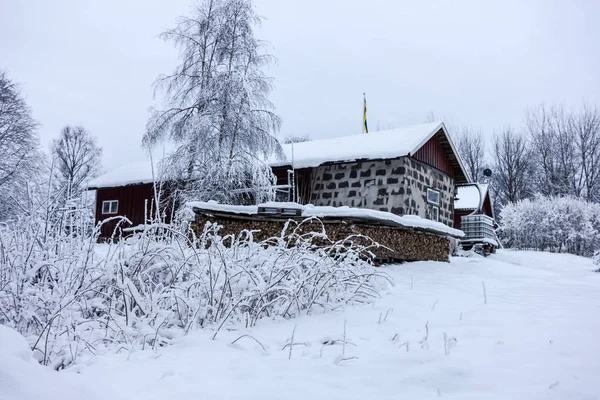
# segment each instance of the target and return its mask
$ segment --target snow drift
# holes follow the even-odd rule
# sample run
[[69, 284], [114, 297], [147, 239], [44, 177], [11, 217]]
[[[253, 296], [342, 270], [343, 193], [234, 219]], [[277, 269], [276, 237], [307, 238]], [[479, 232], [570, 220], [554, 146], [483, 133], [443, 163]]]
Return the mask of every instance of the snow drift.
[[82, 384], [74, 380], [72, 376], [64, 376], [39, 365], [33, 357], [26, 339], [16, 331], [4, 325], [0, 325], [0, 400], [28, 400], [49, 399], [78, 400], [83, 398], [92, 400], [98, 398]]

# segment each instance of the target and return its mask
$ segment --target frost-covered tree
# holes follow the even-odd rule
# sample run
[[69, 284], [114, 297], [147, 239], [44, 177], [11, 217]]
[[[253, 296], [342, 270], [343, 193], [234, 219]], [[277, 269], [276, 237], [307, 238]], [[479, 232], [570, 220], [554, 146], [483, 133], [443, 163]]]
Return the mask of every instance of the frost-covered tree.
[[523, 249], [533, 249], [545, 251], [566, 252], [587, 256], [591, 256], [600, 249], [600, 205], [569, 196], [560, 197], [554, 196], [545, 197], [539, 194], [532, 199], [526, 199], [513, 203], [509, 203], [502, 209], [500, 225], [500, 236], [505, 246]]
[[298, 143], [310, 141], [311, 139], [309, 135], [296, 135], [292, 134], [287, 136], [283, 139], [283, 143], [286, 144]]
[[37, 173], [41, 158], [39, 152], [39, 140], [37, 134], [37, 124], [17, 85], [9, 79], [6, 72], [0, 71], [0, 220], [7, 218], [17, 210], [17, 202], [26, 195], [28, 181]]
[[261, 70], [274, 60], [265, 50], [265, 44], [254, 37], [254, 29], [261, 21], [250, 0], [205, 0], [194, 7], [190, 17], [180, 17], [176, 27], [162, 34], [162, 38], [175, 44], [180, 50], [180, 63], [172, 74], [159, 77], [155, 85], [156, 91], [164, 96], [164, 103], [153, 110], [143, 142], [149, 147], [164, 139], [175, 141], [178, 147], [171, 159], [171, 167], [190, 196], [205, 200], [212, 199], [229, 202], [235, 201], [239, 194], [254, 191], [254, 197], [268, 197], [274, 178], [265, 161], [274, 154], [280, 154], [280, 145], [273, 135], [280, 127], [280, 121], [268, 96], [273, 88], [271, 79]]
[[85, 182], [92, 178], [96, 177], [100, 171], [100, 166], [101, 148], [97, 145], [95, 137], [91, 135], [82, 126], [65, 126], [62, 130], [59, 138], [53, 141], [52, 148], [52, 153], [55, 159], [55, 168], [57, 176], [57, 185], [64, 199], [70, 199], [74, 197], [78, 197], [84, 188]]

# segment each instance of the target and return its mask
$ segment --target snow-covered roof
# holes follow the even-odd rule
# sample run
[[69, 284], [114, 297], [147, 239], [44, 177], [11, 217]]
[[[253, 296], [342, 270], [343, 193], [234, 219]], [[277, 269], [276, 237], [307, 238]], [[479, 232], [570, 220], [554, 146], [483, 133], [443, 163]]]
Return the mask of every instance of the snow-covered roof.
[[465, 234], [460, 230], [449, 227], [442, 223], [422, 218], [418, 216], [410, 215], [400, 216], [388, 212], [359, 208], [353, 208], [345, 206], [339, 207], [306, 205], [302, 205], [295, 203], [286, 203], [272, 202], [256, 205], [248, 205], [246, 206], [221, 204], [213, 201], [207, 202], [187, 202], [186, 206], [193, 209], [196, 208], [200, 210], [246, 215], [257, 215], [259, 207], [293, 208], [302, 210], [301, 216], [306, 218], [315, 217], [319, 218], [330, 217], [335, 217], [358, 218], [367, 220], [384, 221], [394, 225], [405, 227], [420, 229], [445, 235], [462, 238]]
[[88, 189], [93, 189], [125, 186], [137, 184], [150, 183], [154, 181], [153, 176], [157, 175], [156, 171], [153, 173], [152, 163], [148, 160], [146, 161], [129, 163], [118, 168], [112, 170], [90, 181], [87, 185]]
[[[281, 160], [272, 159], [268, 161], [272, 167], [292, 165], [296, 168], [302, 168], [315, 167], [328, 162], [337, 162], [352, 161], [362, 159], [389, 159], [415, 154], [429, 139], [442, 130], [448, 139], [449, 144], [456, 157], [458, 168], [464, 171], [460, 158], [452, 141], [449, 137], [443, 122], [433, 122], [400, 128], [335, 138], [316, 140], [292, 144], [286, 144], [282, 146], [285, 159]], [[113, 170], [89, 182], [88, 189], [92, 189], [125, 186], [153, 182], [152, 163], [148, 160], [128, 164]]]
[[273, 160], [270, 164], [274, 166], [292, 165], [297, 168], [315, 167], [327, 162], [353, 161], [360, 159], [389, 159], [413, 154], [438, 132], [442, 129], [446, 132], [443, 122], [433, 122], [400, 128], [335, 138], [323, 139], [283, 145], [283, 149], [285, 156], [285, 160]]
[[[454, 203], [454, 209], [459, 210], [472, 210], [480, 208], [482, 206], [486, 196], [488, 192], [488, 184], [471, 184], [467, 185], [457, 186], [457, 195], [458, 199]], [[481, 189], [481, 195], [479, 194]]]

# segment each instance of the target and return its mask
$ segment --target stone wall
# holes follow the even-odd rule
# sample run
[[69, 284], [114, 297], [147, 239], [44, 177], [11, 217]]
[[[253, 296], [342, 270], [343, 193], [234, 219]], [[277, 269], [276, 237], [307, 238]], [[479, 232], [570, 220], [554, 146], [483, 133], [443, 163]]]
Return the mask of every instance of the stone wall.
[[326, 165], [318, 167], [314, 170], [311, 203], [318, 206], [346, 206], [372, 209], [389, 212], [399, 215], [411, 214], [432, 220], [432, 205], [427, 203], [427, 187], [440, 191], [439, 221], [449, 226], [453, 226], [453, 211], [454, 181], [446, 174], [432, 167], [408, 157], [402, 157], [394, 160], [371, 161]]
[[411, 198], [411, 206], [408, 210], [407, 214], [412, 214], [431, 219], [432, 205], [428, 204], [427, 199], [427, 189], [430, 188], [439, 191], [440, 195], [439, 212], [439, 221], [449, 226], [453, 226], [454, 220], [454, 194], [455, 184], [454, 180], [446, 174], [428, 165], [407, 157], [404, 158], [406, 170], [406, 175], [404, 179], [407, 188], [406, 192], [410, 194]]

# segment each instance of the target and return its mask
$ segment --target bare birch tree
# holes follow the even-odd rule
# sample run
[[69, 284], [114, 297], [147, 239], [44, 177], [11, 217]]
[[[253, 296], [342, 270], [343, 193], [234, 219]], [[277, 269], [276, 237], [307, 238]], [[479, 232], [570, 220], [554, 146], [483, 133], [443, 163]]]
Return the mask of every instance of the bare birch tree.
[[261, 70], [274, 60], [265, 50], [265, 44], [254, 37], [254, 29], [261, 21], [254, 8], [251, 0], [205, 0], [195, 6], [190, 17], [180, 17], [175, 28], [164, 33], [161, 37], [179, 47], [181, 62], [172, 74], [159, 77], [155, 85], [156, 92], [164, 95], [164, 104], [154, 109], [143, 142], [149, 147], [161, 140], [172, 140], [179, 146], [171, 159], [172, 165], [192, 196], [207, 200], [232, 201], [232, 192], [269, 187], [273, 184], [273, 176], [265, 160], [273, 154], [280, 154], [281, 150], [278, 142], [273, 135], [280, 127], [280, 121], [268, 96], [273, 88], [272, 81]]
[[483, 171], [485, 167], [485, 142], [481, 130], [474, 130], [468, 127], [464, 127], [458, 135], [457, 144], [459, 153], [470, 179], [474, 182], [481, 182], [483, 177]]
[[536, 172], [534, 181], [535, 190], [543, 195], [558, 196], [571, 195], [577, 197], [584, 197], [590, 201], [599, 201], [598, 194], [598, 185], [600, 170], [600, 116], [595, 108], [585, 105], [577, 112], [566, 112], [563, 106], [554, 105], [548, 108], [542, 105], [528, 111], [525, 118], [527, 130], [532, 147], [532, 159], [534, 163]]
[[16, 84], [10, 80], [5, 72], [0, 71], [0, 220], [9, 216], [16, 201], [26, 193], [26, 189], [29, 178], [34, 174], [40, 161], [39, 152], [39, 140], [37, 134], [37, 124], [31, 115], [31, 111], [20, 92]]
[[569, 129], [573, 134], [576, 151], [576, 155], [579, 159], [581, 189], [578, 195], [584, 197], [589, 201], [600, 201], [598, 190], [598, 185], [600, 185], [600, 115], [595, 107], [584, 105], [579, 113], [572, 115], [569, 121]]
[[525, 118], [525, 124], [530, 140], [533, 151], [532, 156], [537, 167], [537, 173], [533, 180], [537, 191], [545, 195], [555, 195], [560, 192], [559, 161], [559, 156], [555, 153], [557, 142], [556, 132], [552, 129], [551, 117], [549, 112], [543, 104], [541, 106], [527, 110]]
[[570, 127], [570, 121], [571, 117], [567, 114], [562, 106], [553, 106], [550, 111], [550, 124], [555, 140], [553, 153], [555, 153], [557, 160], [557, 173], [558, 179], [557, 194], [562, 195], [570, 194], [577, 197], [581, 196], [582, 186], [580, 171], [580, 164], [576, 152], [576, 148], [575, 137], [573, 131]]
[[547, 196], [564, 195], [578, 195], [581, 190], [578, 175], [578, 165], [575, 152], [575, 139], [569, 124], [570, 117], [566, 114], [562, 106], [554, 106], [547, 108], [544, 104], [527, 110], [525, 118], [525, 124], [532, 149], [532, 161], [534, 165], [535, 173], [533, 180], [535, 191]]
[[436, 121], [437, 121], [434, 111], [431, 111], [426, 115], [424, 123], [432, 123]]
[[67, 200], [77, 196], [85, 189], [84, 185], [86, 181], [97, 176], [100, 171], [100, 166], [101, 148], [96, 144], [96, 139], [92, 136], [81, 126], [65, 126], [61, 132], [59, 139], [53, 140], [52, 153], [56, 160], [56, 170], [58, 177], [57, 183], [63, 198]]
[[493, 142], [494, 176], [494, 189], [501, 204], [512, 203], [528, 197], [532, 194], [531, 179], [531, 166], [530, 152], [525, 136], [515, 133], [510, 127], [506, 127], [500, 134], [495, 135]]

